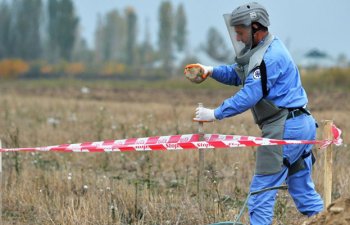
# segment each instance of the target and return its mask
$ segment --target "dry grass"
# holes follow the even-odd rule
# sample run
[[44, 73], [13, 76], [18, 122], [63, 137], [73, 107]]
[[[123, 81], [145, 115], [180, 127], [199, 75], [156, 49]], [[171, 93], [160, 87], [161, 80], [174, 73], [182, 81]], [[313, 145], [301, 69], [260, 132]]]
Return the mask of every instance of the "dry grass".
[[[7, 153], [3, 155], [2, 194], [3, 202], [2, 208], [3, 224], [178, 224], [205, 224], [217, 221], [232, 220], [242, 204], [247, 193], [255, 162], [253, 148], [207, 150], [205, 154], [205, 166], [204, 201], [200, 204], [197, 193], [197, 177], [198, 151], [107, 153]], [[194, 90], [186, 88], [146, 87], [126, 88], [101, 85], [79, 84], [55, 87], [41, 84], [11, 82], [0, 86], [0, 137], [5, 147], [28, 147], [134, 137], [193, 133], [197, 131], [197, 126], [191, 121], [197, 102], [213, 107], [232, 94], [231, 88], [210, 88]], [[332, 118], [343, 131], [345, 143], [350, 143], [347, 134], [350, 129], [348, 117], [347, 93], [339, 92], [332, 94], [309, 93], [314, 115], [319, 120]], [[254, 124], [248, 112], [236, 117], [205, 125], [205, 133], [238, 134], [260, 136], [258, 128]], [[349, 196], [349, 166], [350, 154], [345, 147], [336, 147], [334, 168], [333, 197]], [[276, 206], [276, 216], [274, 224], [299, 224], [302, 220], [286, 193], [280, 192]], [[322, 194], [322, 160], [317, 160], [314, 175], [317, 188]], [[84, 94], [80, 92], [82, 85], [90, 85], [90, 94]], [[320, 150], [317, 158], [323, 158]]]

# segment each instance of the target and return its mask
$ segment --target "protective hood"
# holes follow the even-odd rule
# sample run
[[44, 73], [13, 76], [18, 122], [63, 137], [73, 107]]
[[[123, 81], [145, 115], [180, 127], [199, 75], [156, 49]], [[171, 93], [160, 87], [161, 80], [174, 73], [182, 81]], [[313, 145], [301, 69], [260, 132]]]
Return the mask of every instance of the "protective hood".
[[248, 25], [234, 25], [236, 26], [231, 25], [232, 23], [232, 14], [225, 14], [223, 15], [228, 32], [235, 51], [236, 56], [236, 60], [240, 61], [240, 59], [243, 59], [250, 56], [250, 51], [252, 48], [253, 42], [252, 37], [252, 29], [250, 24]]

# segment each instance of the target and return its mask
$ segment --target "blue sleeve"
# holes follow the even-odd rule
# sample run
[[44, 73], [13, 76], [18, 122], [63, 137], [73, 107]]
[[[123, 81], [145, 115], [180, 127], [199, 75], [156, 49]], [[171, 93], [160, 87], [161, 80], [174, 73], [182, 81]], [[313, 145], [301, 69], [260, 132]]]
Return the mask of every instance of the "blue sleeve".
[[211, 77], [217, 81], [224, 84], [237, 86], [242, 84], [242, 83], [240, 79], [235, 70], [236, 64], [232, 64], [234, 65], [225, 65], [214, 67]]
[[243, 112], [251, 108], [263, 97], [261, 89], [261, 79], [260, 74], [257, 76], [253, 76], [254, 71], [249, 74], [246, 80], [244, 87], [241, 89], [234, 95], [223, 102], [222, 105], [215, 109], [214, 112], [216, 119], [220, 120], [224, 118], [234, 116]]

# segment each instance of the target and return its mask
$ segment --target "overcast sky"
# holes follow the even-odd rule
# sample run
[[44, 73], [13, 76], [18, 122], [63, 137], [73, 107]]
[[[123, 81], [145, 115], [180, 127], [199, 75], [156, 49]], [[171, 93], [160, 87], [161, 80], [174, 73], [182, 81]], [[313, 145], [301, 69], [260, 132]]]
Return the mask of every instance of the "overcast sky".
[[[313, 48], [326, 52], [336, 59], [342, 52], [350, 60], [350, 0], [260, 0], [259, 3], [265, 6], [269, 13], [271, 22], [270, 31], [283, 40], [293, 55], [299, 55]], [[83, 35], [91, 46], [93, 42], [93, 37], [96, 25], [96, 19], [98, 14], [103, 15], [107, 12], [113, 9], [118, 9], [121, 13], [127, 6], [131, 6], [135, 9], [138, 16], [138, 22], [139, 40], [144, 39], [144, 31], [145, 21], [149, 20], [149, 27], [152, 33], [152, 42], [155, 43], [158, 37], [158, 11], [161, 0], [73, 0], [75, 4], [80, 21]], [[181, 2], [184, 6], [187, 18], [188, 39], [190, 48], [194, 49], [206, 40], [208, 28], [213, 27], [217, 28], [226, 40], [230, 48], [231, 46], [223, 18], [222, 14], [231, 12], [236, 7], [250, 1], [234, 0], [171, 0], [175, 10]]]

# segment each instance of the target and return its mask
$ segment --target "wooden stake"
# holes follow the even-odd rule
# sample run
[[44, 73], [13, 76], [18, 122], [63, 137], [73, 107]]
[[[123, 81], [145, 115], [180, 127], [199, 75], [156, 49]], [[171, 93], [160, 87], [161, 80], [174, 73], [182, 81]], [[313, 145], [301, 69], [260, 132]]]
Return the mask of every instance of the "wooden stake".
[[[333, 145], [331, 144], [325, 149], [324, 156], [324, 193], [323, 191], [324, 198], [324, 202], [325, 208], [331, 203], [332, 199], [332, 176], [333, 156]], [[324, 122], [323, 120], [324, 125], [323, 132], [323, 140], [331, 140], [333, 139], [332, 130], [333, 121], [329, 120], [325, 120]]]
[[[204, 161], [204, 153], [205, 153], [204, 149], [199, 149], [199, 165], [198, 165], [197, 190], [200, 205], [202, 204], [203, 182]], [[203, 141], [204, 139], [204, 134], [203, 121], [198, 121], [198, 127], [199, 141]], [[203, 105], [202, 103], [198, 103], [198, 107], [203, 107]]]

